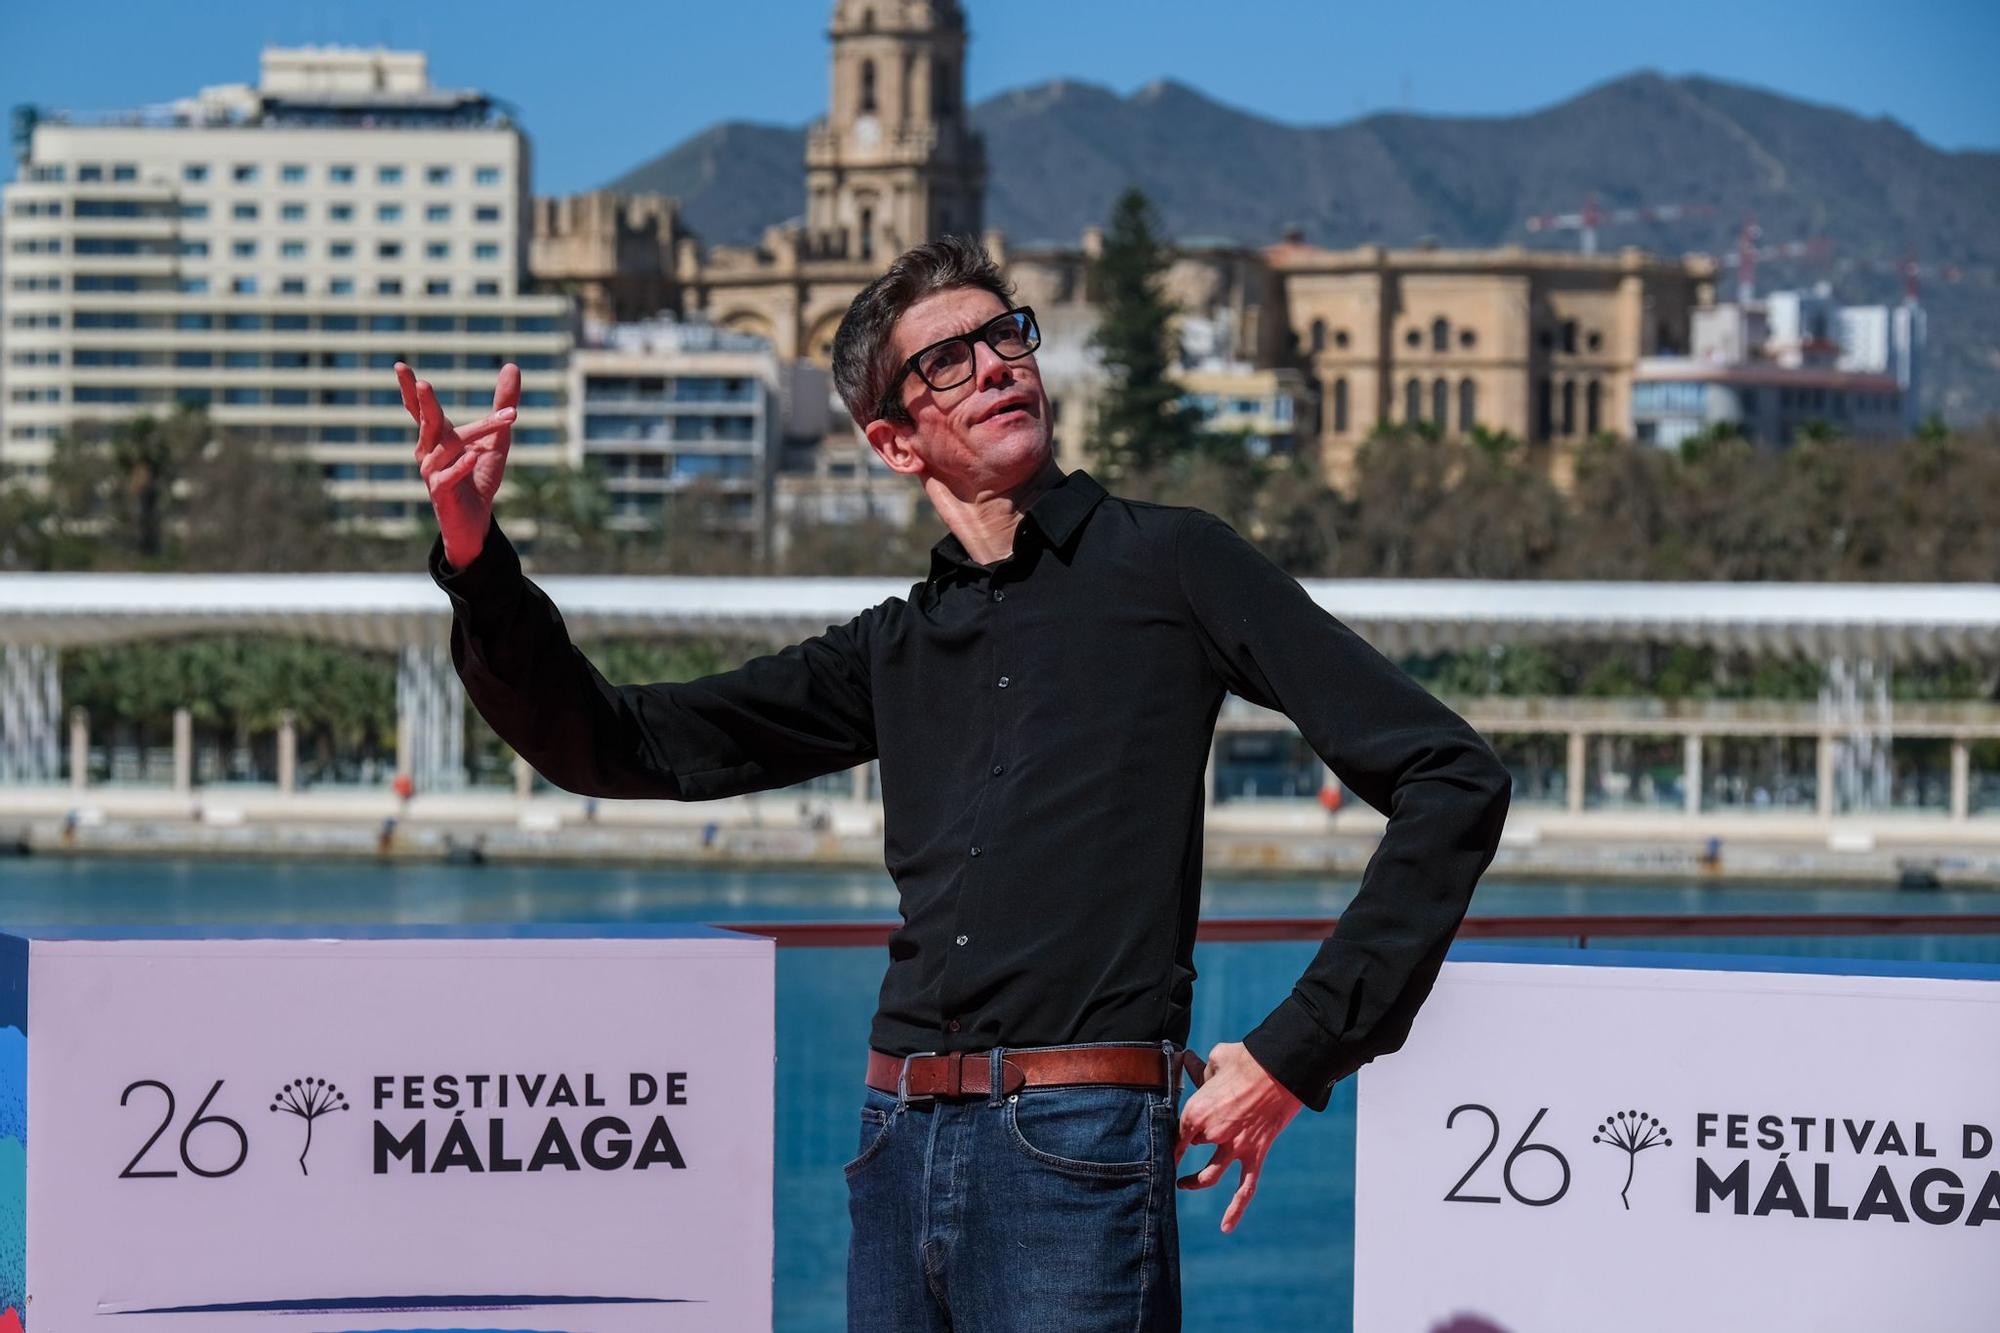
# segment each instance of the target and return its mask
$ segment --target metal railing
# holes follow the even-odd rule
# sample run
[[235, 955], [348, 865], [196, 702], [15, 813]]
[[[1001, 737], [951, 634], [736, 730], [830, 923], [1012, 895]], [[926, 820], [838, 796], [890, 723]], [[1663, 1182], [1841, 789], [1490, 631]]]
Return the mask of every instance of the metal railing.
[[[1592, 939], [1635, 938], [1901, 936], [2000, 934], [2000, 914], [1853, 913], [1845, 914], [1640, 914], [1467, 917], [1456, 934], [1458, 939], [1573, 939], [1582, 948]], [[719, 923], [723, 928], [771, 938], [781, 947], [869, 947], [885, 945], [896, 926], [888, 921], [846, 922]], [[1196, 935], [1199, 942], [1321, 941], [1334, 931], [1338, 917], [1204, 917]]]

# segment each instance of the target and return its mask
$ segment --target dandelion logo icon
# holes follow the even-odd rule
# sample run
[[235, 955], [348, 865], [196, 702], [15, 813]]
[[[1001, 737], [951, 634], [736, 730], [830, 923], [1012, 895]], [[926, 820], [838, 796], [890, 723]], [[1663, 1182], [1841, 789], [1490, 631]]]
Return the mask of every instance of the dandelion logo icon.
[[1628, 1173], [1621, 1195], [1626, 1211], [1630, 1209], [1628, 1194], [1638, 1153], [1654, 1146], [1671, 1146], [1672, 1141], [1666, 1129], [1656, 1117], [1649, 1117], [1644, 1111], [1628, 1110], [1615, 1113], [1598, 1126], [1598, 1132], [1592, 1136], [1592, 1143], [1605, 1143], [1620, 1149], [1628, 1155]]
[[313, 1124], [318, 1118], [336, 1111], [345, 1112], [351, 1108], [335, 1084], [319, 1078], [301, 1078], [286, 1084], [274, 1098], [270, 1111], [289, 1113], [302, 1119], [306, 1126], [305, 1144], [298, 1160], [303, 1174], [310, 1174], [305, 1163], [311, 1146]]

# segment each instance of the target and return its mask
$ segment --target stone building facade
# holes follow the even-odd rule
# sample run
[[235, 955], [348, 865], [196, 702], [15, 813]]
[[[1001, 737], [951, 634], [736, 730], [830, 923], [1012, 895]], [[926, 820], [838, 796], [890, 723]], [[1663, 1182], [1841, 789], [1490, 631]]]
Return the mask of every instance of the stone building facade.
[[1357, 447], [1381, 425], [1430, 426], [1450, 437], [1470, 436], [1475, 429], [1502, 431], [1543, 450], [1562, 481], [1572, 447], [1605, 432], [1623, 435], [1628, 429], [1634, 372], [1641, 358], [1686, 351], [1693, 311], [1713, 303], [1715, 271], [1708, 259], [1662, 259], [1631, 248], [1613, 256], [1534, 252], [1517, 247], [1482, 250], [1390, 250], [1374, 245], [1338, 252], [1287, 241], [1263, 252], [1283, 297], [1286, 321], [1318, 390], [1320, 453], [1331, 483], [1347, 479]]
[[682, 243], [695, 244], [674, 200], [664, 196], [593, 192], [567, 198], [534, 198], [530, 211], [529, 265], [541, 288], [571, 295], [584, 322], [602, 324], [641, 321], [682, 306], [678, 253]]
[[[1506, 432], [1538, 448], [1561, 483], [1572, 447], [1596, 435], [1629, 431], [1634, 371], [1641, 358], [1686, 352], [1693, 310], [1714, 303], [1713, 263], [1643, 254], [1582, 255], [1520, 249], [1321, 249], [1290, 238], [1273, 245], [1183, 244], [1170, 267], [1165, 288], [1206, 346], [1198, 356], [1209, 364], [1298, 372], [1304, 391], [1298, 439], [1319, 457], [1329, 484], [1345, 484], [1359, 446], [1380, 426], [1422, 425], [1458, 437], [1479, 428]], [[985, 147], [969, 123], [963, 95], [967, 29], [957, 0], [837, 0], [830, 27], [832, 72], [829, 113], [810, 128], [804, 161], [804, 220], [769, 229], [755, 247], [705, 247], [681, 228], [671, 201], [602, 195], [538, 202], [537, 269], [555, 283], [630, 320], [654, 313], [620, 304], [649, 301], [769, 340], [779, 358], [827, 363], [833, 334], [853, 295], [905, 247], [944, 233], [978, 234], [1043, 323], [1042, 367], [1055, 407], [1058, 456], [1067, 467], [1087, 464], [1081, 445], [1103, 375], [1089, 340], [1098, 316], [1087, 276], [1102, 237], [1090, 228], [1075, 245], [1012, 246], [984, 225]], [[840, 458], [835, 475], [868, 481], [871, 451], [836, 423], [821, 451]]]
[[805, 224], [770, 229], [755, 247], [681, 247], [678, 277], [688, 303], [722, 326], [767, 337], [781, 357], [827, 362], [835, 329], [856, 292], [901, 251], [939, 234], [981, 234], [985, 169], [983, 143], [971, 128], [964, 101], [966, 24], [957, 0], [839, 0], [832, 21], [831, 103], [828, 114], [809, 129], [805, 157]]

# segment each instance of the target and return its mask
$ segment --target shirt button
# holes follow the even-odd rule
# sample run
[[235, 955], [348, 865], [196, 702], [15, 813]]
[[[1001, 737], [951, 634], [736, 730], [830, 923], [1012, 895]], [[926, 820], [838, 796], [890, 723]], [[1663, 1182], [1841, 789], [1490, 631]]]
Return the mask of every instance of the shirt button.
[[993, 600], [996, 602], [1004, 601], [1004, 592], [996, 589], [993, 593]]
[[1003, 675], [998, 679], [997, 684], [999, 688], [1006, 688], [1009, 684], [1009, 677]]
[[977, 846], [972, 846], [970, 849], [970, 855], [977, 858], [981, 853], [981, 848]]
[[956, 939], [956, 944], [960, 946], [965, 946], [969, 941], [969, 936], [961, 933]]
[[961, 1025], [959, 1020], [953, 1019], [948, 1022], [946, 1026], [948, 1031], [953, 1032], [959, 1032]]
[[1004, 770], [1004, 764], [995, 764], [992, 768], [991, 773], [996, 776], [1001, 774]]

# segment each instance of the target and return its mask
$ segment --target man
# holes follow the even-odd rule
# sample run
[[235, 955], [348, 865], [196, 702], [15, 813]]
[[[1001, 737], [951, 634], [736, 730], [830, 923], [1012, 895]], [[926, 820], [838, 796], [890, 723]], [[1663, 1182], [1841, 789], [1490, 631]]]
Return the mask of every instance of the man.
[[[887, 860], [902, 902], [866, 1060], [859, 1151], [844, 1170], [850, 1191], [849, 1326], [855, 1329], [1174, 1329], [1180, 1317], [1174, 1166], [1191, 1144], [1217, 1150], [1181, 1187], [1210, 1188], [1236, 1163], [1241, 1177], [1220, 1226], [1232, 1231], [1252, 1198], [1271, 1143], [1304, 1104], [1323, 1111], [1334, 1081], [1402, 1043], [1498, 840], [1509, 778], [1474, 732], [1316, 604], [1225, 522], [1201, 510], [1126, 500], [1053, 461], [1049, 405], [1034, 358], [1038, 329], [976, 243], [951, 237], [909, 251], [854, 300], [834, 340], [834, 379], [846, 405], [885, 465], [917, 480], [947, 527], [920, 584], [806, 641], [695, 682], [613, 687], [581, 656], [492, 519], [519, 376], [504, 370], [490, 418], [455, 432], [427, 388], [398, 366], [441, 531], [430, 570], [454, 601], [453, 657], [473, 701], [499, 734], [556, 784], [584, 795], [699, 800], [777, 787], [879, 758]], [[1178, 1106], [1194, 979], [1206, 755], [1225, 691], [1286, 712], [1345, 785], [1391, 817], [1354, 901], [1293, 991], [1245, 1039], [1212, 1048], [1201, 1087]]]

